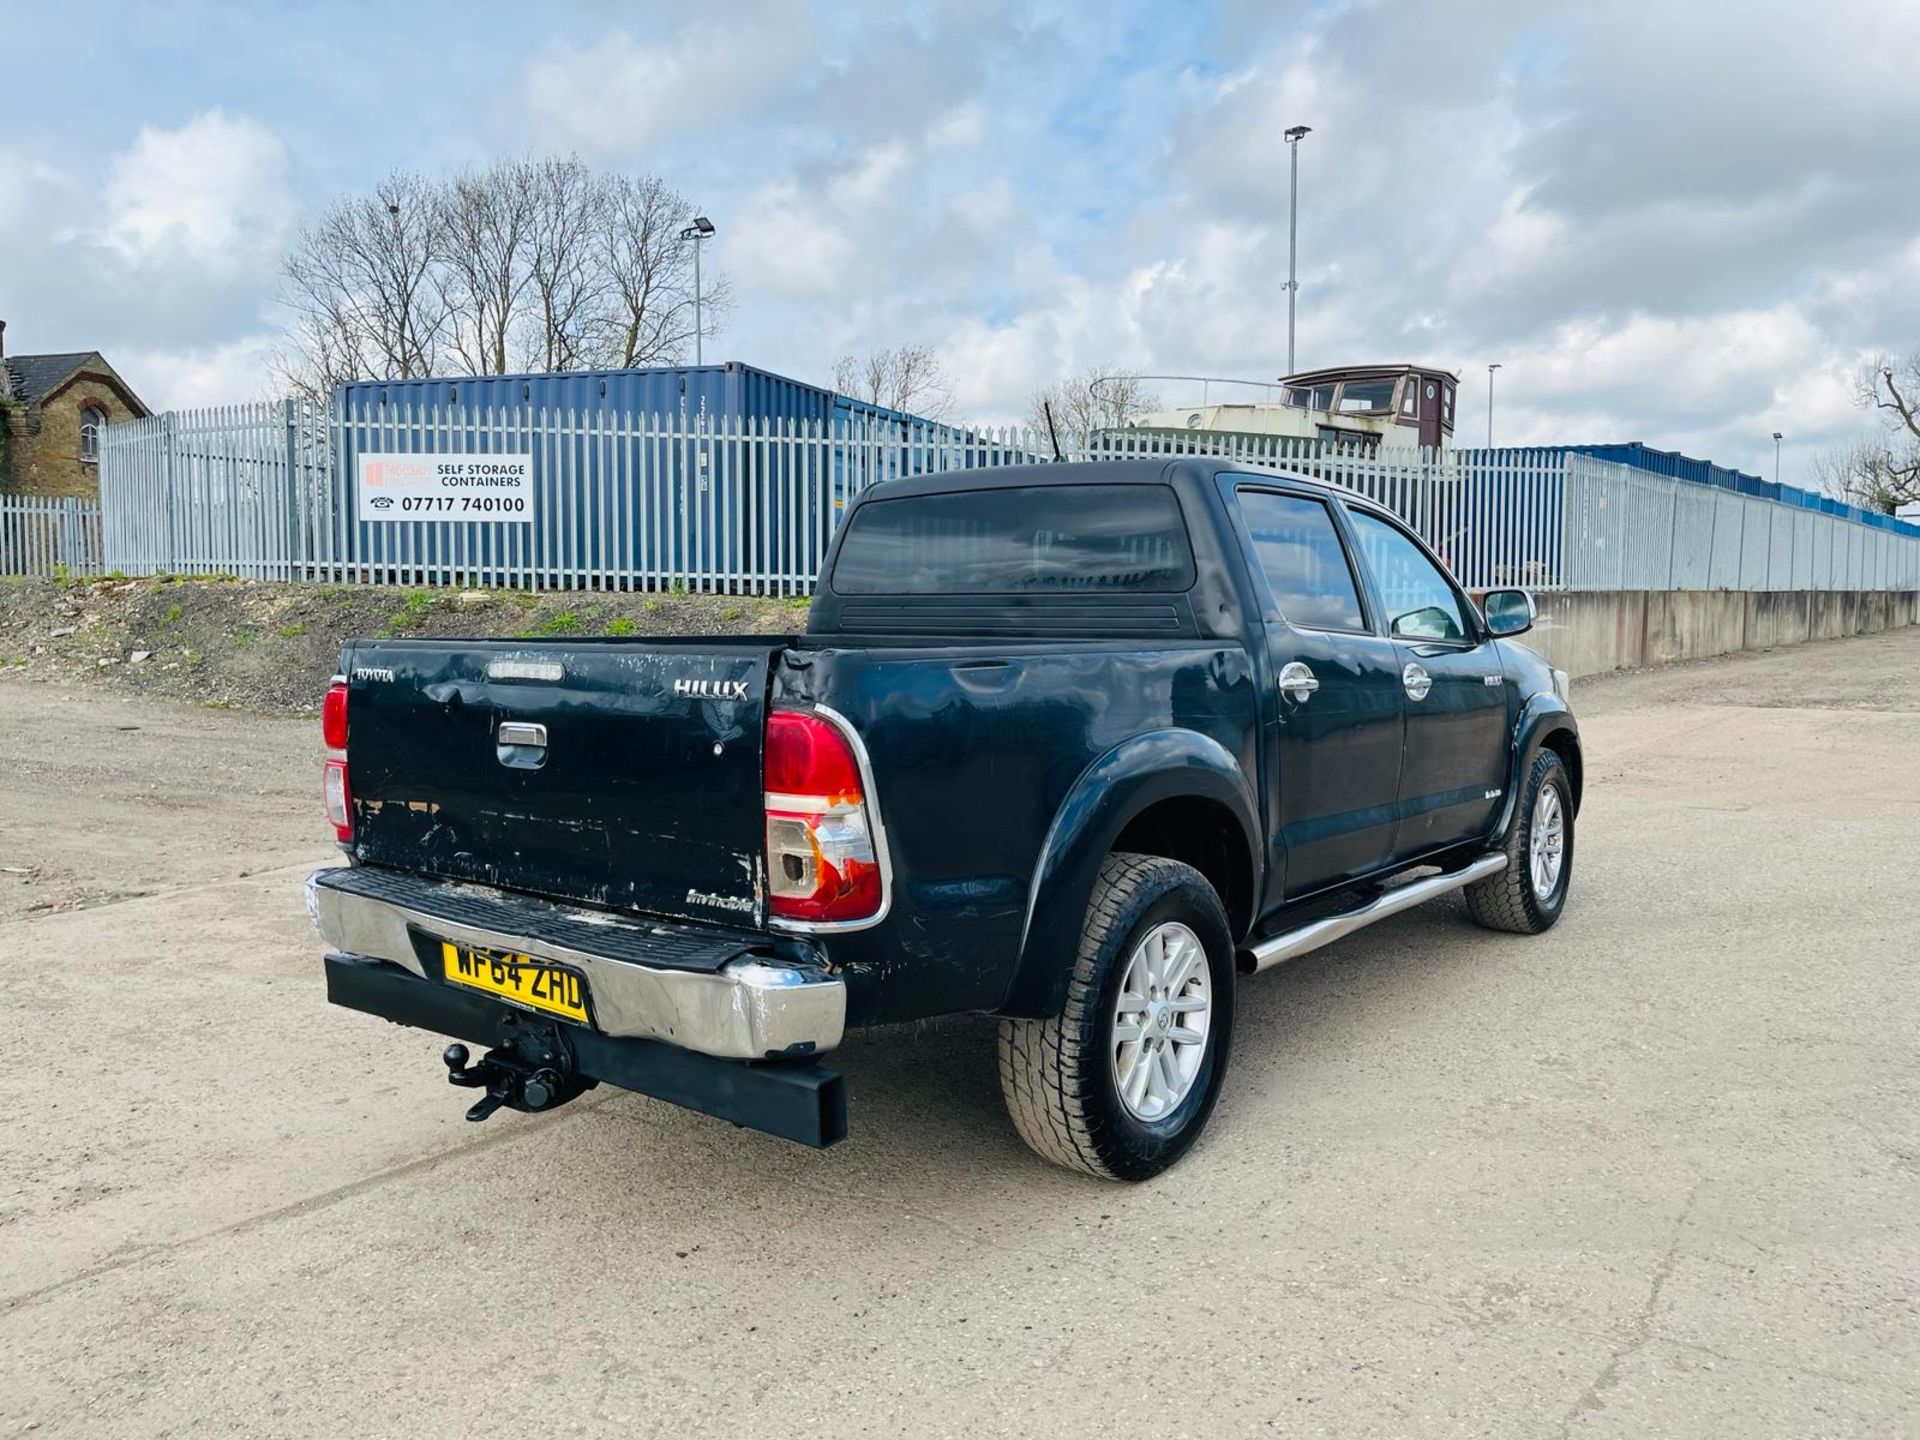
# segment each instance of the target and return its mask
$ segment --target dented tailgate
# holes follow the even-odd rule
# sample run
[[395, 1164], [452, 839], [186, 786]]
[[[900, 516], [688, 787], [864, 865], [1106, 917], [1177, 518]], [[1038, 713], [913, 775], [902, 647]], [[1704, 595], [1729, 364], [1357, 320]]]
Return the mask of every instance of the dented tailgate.
[[350, 687], [348, 771], [354, 818], [354, 854], [367, 863], [623, 909], [741, 925], [764, 921], [762, 759], [769, 673], [782, 639], [732, 637], [681, 641], [357, 641], [342, 656]]

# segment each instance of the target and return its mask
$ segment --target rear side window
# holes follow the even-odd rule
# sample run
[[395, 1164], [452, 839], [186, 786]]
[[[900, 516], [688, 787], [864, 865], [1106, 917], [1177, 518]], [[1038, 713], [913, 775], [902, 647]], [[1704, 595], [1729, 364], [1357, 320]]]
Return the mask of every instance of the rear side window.
[[1366, 629], [1353, 572], [1327, 506], [1315, 499], [1242, 489], [1237, 497], [1261, 567], [1280, 612], [1291, 624], [1312, 629], [1362, 631]]
[[1160, 485], [1063, 485], [988, 489], [878, 501], [859, 507], [851, 518], [831, 578], [831, 588], [840, 595], [1180, 592], [1194, 584], [1194, 564], [1184, 520], [1171, 489]]

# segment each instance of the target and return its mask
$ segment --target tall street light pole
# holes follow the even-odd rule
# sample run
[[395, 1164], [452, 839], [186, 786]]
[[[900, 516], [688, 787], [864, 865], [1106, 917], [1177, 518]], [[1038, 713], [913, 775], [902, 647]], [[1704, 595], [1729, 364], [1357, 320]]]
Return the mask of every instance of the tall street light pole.
[[703, 333], [701, 263], [701, 245], [715, 233], [715, 227], [709, 218], [697, 215], [692, 222], [680, 232], [680, 238], [693, 242], [695, 279], [694, 294], [695, 321], [696, 365], [703, 365]]
[[1775, 484], [1777, 489], [1780, 481], [1780, 465], [1782, 432], [1774, 431], [1772, 435], [1776, 449]]
[[1494, 389], [1494, 372], [1503, 367], [1502, 363], [1496, 362], [1488, 364], [1488, 401], [1487, 424], [1487, 448], [1493, 449], [1493, 411]]
[[1296, 310], [1298, 285], [1296, 275], [1298, 181], [1298, 142], [1310, 132], [1311, 127], [1302, 125], [1289, 128], [1283, 133], [1291, 153], [1291, 171], [1289, 217], [1289, 244], [1287, 372], [1291, 376], [1296, 370], [1295, 353]]

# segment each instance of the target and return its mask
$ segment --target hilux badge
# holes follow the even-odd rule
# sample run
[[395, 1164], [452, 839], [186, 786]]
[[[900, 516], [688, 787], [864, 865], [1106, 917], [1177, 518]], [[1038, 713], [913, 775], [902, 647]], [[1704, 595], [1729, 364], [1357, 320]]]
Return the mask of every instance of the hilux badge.
[[673, 683], [673, 693], [678, 697], [718, 700], [747, 700], [749, 696], [748, 681], [742, 680], [676, 679]]

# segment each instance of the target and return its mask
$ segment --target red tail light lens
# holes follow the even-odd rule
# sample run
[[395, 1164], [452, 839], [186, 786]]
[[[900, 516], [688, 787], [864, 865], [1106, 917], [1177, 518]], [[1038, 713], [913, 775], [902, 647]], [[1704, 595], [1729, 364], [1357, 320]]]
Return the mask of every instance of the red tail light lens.
[[780, 918], [825, 924], [864, 920], [879, 914], [884, 902], [884, 881], [860, 767], [851, 739], [835, 724], [813, 713], [774, 710], [768, 717], [764, 767], [767, 863], [771, 914]]
[[351, 798], [348, 784], [346, 752], [348, 740], [348, 687], [345, 681], [335, 678], [324, 699], [322, 709], [323, 741], [328, 751], [323, 770], [323, 794], [328, 818], [340, 843], [350, 844], [353, 838]]
[[322, 728], [324, 745], [330, 750], [345, 751], [348, 743], [348, 722], [347, 718], [348, 688], [344, 682], [334, 682], [326, 694], [322, 708]]

